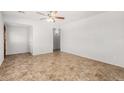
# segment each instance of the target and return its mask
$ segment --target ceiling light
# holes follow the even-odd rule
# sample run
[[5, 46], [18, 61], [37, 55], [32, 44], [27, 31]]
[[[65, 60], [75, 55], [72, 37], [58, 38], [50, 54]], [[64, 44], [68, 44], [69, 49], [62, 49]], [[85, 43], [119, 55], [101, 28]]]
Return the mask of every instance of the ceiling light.
[[59, 34], [59, 30], [55, 30], [55, 33], [58, 34]]
[[55, 19], [53, 18], [48, 18], [47, 21], [50, 22], [55, 22]]

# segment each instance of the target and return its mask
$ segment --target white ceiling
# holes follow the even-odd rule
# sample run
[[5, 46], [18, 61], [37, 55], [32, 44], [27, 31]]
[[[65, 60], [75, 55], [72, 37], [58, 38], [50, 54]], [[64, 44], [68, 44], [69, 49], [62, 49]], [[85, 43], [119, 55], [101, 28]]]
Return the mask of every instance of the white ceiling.
[[[58, 12], [58, 15], [66, 17], [65, 18], [65, 20], [61, 21], [58, 20], [57, 22], [61, 23], [65, 23], [78, 20], [87, 18], [88, 17], [89, 17], [99, 14], [103, 13], [103, 11], [62, 11]], [[13, 17], [26, 18], [36, 20], [40, 20], [40, 18], [44, 18], [44, 16], [40, 15], [39, 16], [36, 12], [35, 14], [35, 11], [25, 11], [24, 15], [23, 13], [19, 13], [16, 11], [3, 11], [3, 16], [4, 16], [8, 17], [6, 16]], [[47, 14], [49, 12], [44, 11], [40, 11]]]

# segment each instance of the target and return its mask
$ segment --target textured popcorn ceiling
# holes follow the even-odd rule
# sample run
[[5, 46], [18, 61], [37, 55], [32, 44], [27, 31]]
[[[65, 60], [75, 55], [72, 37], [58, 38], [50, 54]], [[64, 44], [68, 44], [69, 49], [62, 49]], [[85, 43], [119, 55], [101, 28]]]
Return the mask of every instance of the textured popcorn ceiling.
[[66, 53], [61, 52], [58, 52], [54, 53], [44, 54], [36, 56], [32, 56], [29, 54], [20, 54], [8, 56], [7, 57], [4, 62], [0, 68], [0, 80], [59, 80], [82, 80], [124, 80], [124, 68], [119, 67], [107, 64], [89, 59]]

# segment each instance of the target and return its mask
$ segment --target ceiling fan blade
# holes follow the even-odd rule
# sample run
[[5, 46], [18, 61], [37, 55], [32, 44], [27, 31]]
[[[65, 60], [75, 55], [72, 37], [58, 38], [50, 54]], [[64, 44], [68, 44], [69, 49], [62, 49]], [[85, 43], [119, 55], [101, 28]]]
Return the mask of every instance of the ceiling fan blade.
[[18, 13], [26, 13], [23, 11], [18, 11]]
[[48, 18], [40, 18], [40, 20], [46, 20]]
[[41, 12], [36, 12], [37, 14], [45, 16], [49, 16]]
[[57, 17], [57, 16], [54, 18], [59, 19], [66, 19], [63, 17]]

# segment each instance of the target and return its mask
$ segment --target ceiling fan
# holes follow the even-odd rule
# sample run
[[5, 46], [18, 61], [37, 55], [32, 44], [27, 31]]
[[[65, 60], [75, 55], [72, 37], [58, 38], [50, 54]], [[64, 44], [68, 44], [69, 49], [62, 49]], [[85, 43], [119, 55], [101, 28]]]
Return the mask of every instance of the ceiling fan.
[[[61, 16], [58, 16], [58, 11], [50, 11], [46, 14], [41, 12], [34, 12], [37, 14], [44, 16], [43, 18], [40, 18], [40, 20], [47, 20], [49, 22], [56, 22], [56, 20], [64, 20], [65, 18]], [[26, 12], [22, 11], [18, 11], [19, 13], [23, 13], [24, 14]]]
[[62, 20], [66, 19], [65, 18], [61, 16], [58, 16], [58, 11], [51, 11], [47, 14], [45, 14], [40, 12], [36, 12], [36, 13], [41, 15], [46, 17], [44, 18], [40, 18], [40, 20], [48, 19], [46, 20], [50, 22], [55, 22], [57, 19]]

